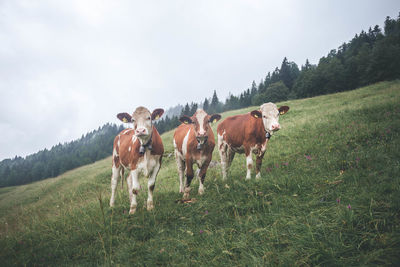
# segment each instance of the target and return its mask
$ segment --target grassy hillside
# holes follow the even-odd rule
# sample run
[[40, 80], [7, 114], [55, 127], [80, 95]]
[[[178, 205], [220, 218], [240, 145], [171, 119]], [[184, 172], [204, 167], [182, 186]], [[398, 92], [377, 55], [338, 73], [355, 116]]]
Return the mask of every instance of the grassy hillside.
[[[263, 162], [261, 179], [245, 181], [245, 157], [237, 154], [226, 183], [222, 182], [219, 165], [209, 169], [205, 182], [206, 192], [202, 197], [197, 195], [197, 181], [193, 182], [192, 197], [197, 200], [188, 204], [175, 203], [181, 196], [173, 152], [172, 139], [173, 131], [162, 135], [166, 151], [154, 194], [155, 210], [150, 212], [145, 211], [146, 190], [141, 191], [138, 198], [138, 212], [133, 216], [128, 215], [129, 207], [127, 189], [119, 190], [114, 210], [108, 207], [110, 192], [111, 158], [73, 170], [56, 178], [27, 185], [0, 189], [0, 261], [3, 265], [176, 265], [180, 266], [197, 265], [228, 266], [246, 265], [250, 266], [271, 265], [348, 265], [397, 264], [400, 260], [400, 81], [377, 84], [349, 92], [281, 103], [291, 107], [290, 111], [279, 119], [283, 129], [272, 137]], [[255, 107], [224, 113], [223, 117], [250, 111]], [[213, 160], [219, 161], [218, 152], [214, 151]], [[146, 188], [144, 178], [141, 187]]]

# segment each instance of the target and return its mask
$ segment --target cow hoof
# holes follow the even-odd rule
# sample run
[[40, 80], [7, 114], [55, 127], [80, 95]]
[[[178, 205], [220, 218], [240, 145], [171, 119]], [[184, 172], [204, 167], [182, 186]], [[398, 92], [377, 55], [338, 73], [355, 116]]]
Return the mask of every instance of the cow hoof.
[[184, 191], [183, 199], [186, 200], [184, 199], [189, 199], [189, 194], [191, 190], [191, 188], [190, 187], [186, 187], [184, 190]]
[[184, 189], [182, 188], [180, 188], [179, 193], [184, 193]]
[[199, 195], [203, 195], [204, 193], [204, 189], [200, 188], [199, 187], [198, 193]]
[[245, 180], [250, 180], [252, 178], [250, 177], [246, 177]]
[[113, 208], [114, 206], [114, 202], [110, 201], [110, 207]]
[[255, 178], [258, 179], [262, 178], [261, 177], [260, 173], [259, 175], [258, 173]]
[[147, 202], [147, 210], [149, 211], [154, 209], [154, 206], [152, 201], [148, 201], [150, 202]]
[[129, 212], [130, 215], [133, 215], [136, 211], [136, 206], [135, 208], [131, 208]]

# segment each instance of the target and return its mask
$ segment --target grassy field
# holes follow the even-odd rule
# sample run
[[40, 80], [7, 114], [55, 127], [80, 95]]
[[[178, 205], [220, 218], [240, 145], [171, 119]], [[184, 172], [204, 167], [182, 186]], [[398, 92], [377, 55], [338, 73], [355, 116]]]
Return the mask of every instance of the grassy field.
[[[328, 265], [339, 266], [400, 265], [400, 81], [380, 83], [349, 92], [281, 103], [290, 106], [290, 111], [279, 119], [283, 129], [272, 137], [263, 162], [261, 179], [245, 181], [245, 157], [237, 154], [226, 182], [222, 182], [219, 164], [208, 170], [205, 184], [206, 190], [202, 197], [197, 194], [198, 182], [194, 180], [191, 195], [196, 201], [184, 204], [175, 202], [181, 197], [172, 144], [172, 131], [162, 135], [166, 151], [154, 194], [155, 210], [147, 212], [144, 203], [147, 197], [147, 189], [139, 193], [137, 214], [129, 216], [128, 189], [118, 190], [115, 209], [109, 209], [111, 158], [68, 172], [56, 178], [21, 186], [0, 189], [0, 266], [19, 265], [121, 265], [225, 266]], [[250, 111], [255, 107], [223, 113], [223, 117]], [[216, 149], [212, 159], [219, 162], [219, 155]], [[142, 189], [147, 181], [142, 178]]]

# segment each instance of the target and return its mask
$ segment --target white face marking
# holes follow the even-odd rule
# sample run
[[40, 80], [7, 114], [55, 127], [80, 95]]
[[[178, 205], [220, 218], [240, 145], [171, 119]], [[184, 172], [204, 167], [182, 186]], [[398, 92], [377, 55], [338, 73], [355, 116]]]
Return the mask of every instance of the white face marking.
[[204, 122], [207, 115], [208, 115], [204, 110], [200, 109], [196, 111], [196, 118], [199, 124], [199, 134], [203, 135], [207, 133], [206, 132], [204, 128]]
[[187, 145], [189, 137], [190, 131], [192, 129], [189, 129], [189, 130], [184, 138], [182, 145], [182, 153], [184, 157], [186, 157], [187, 151]]
[[135, 130], [135, 134], [139, 139], [142, 144], [143, 144], [148, 141], [151, 136], [152, 130], [152, 125], [151, 114], [148, 109], [147, 109], [143, 107], [138, 107], [135, 111], [132, 116], [133, 125]]
[[128, 150], [130, 153], [131, 149], [131, 146], [129, 146]]
[[279, 112], [276, 105], [272, 103], [266, 103], [262, 105], [261, 104], [260, 108], [263, 117], [262, 117], [265, 130], [270, 133], [272, 134], [275, 130], [272, 129], [272, 125], [276, 125], [277, 123], [279, 126]]

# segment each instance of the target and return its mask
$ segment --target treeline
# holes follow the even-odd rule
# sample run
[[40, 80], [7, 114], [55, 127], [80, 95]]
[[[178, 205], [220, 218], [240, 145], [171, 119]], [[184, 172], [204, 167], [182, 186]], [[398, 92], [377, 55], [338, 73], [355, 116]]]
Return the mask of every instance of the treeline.
[[[317, 65], [312, 65], [308, 60], [299, 68], [296, 63], [284, 58], [280, 67], [267, 74], [258, 84], [254, 81], [250, 87], [237, 96], [230, 94], [224, 103], [219, 101], [215, 90], [211, 99], [206, 98], [202, 103], [196, 103], [186, 104], [180, 113], [191, 116], [197, 108], [201, 107], [210, 114], [212, 113], [248, 107], [254, 105], [259, 105], [266, 102], [276, 102], [344, 91], [353, 89], [380, 81], [400, 79], [400, 12], [398, 18], [394, 19], [387, 17], [384, 23], [384, 31], [377, 25], [367, 31], [362, 31], [347, 43], [343, 43], [338, 49], [331, 50], [327, 56], [321, 58]], [[173, 129], [180, 124], [177, 115], [171, 118], [167, 116], [157, 123], [157, 128], [161, 133]]]
[[111, 154], [113, 145], [113, 140], [118, 133], [123, 130], [123, 126], [118, 126], [114, 124], [105, 124], [105, 125], [83, 136], [78, 140], [67, 143], [54, 146], [49, 150], [45, 149], [34, 154], [30, 155], [25, 158], [19, 157], [12, 159], [6, 159], [0, 162], [0, 187], [18, 185], [29, 183], [47, 178], [56, 176], [74, 168], [88, 164], [104, 158]]

